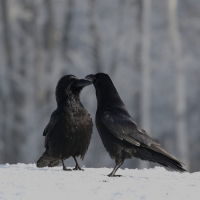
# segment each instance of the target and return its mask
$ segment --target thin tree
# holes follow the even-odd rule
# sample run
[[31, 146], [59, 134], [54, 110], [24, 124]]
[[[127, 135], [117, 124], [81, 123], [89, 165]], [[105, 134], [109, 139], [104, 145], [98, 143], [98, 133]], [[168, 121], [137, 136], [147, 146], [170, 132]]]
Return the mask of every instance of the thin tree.
[[114, 75], [117, 70], [118, 57], [120, 45], [120, 38], [122, 34], [123, 17], [124, 11], [125, 2], [124, 0], [120, 0], [119, 2], [118, 11], [117, 9], [118, 14], [117, 23], [117, 30], [114, 41], [112, 53], [112, 60], [109, 72], [109, 75], [112, 77], [114, 77]]
[[89, 0], [90, 9], [88, 15], [90, 22], [89, 29], [91, 36], [91, 40], [92, 40], [91, 44], [92, 48], [92, 57], [94, 61], [94, 65], [96, 70], [96, 72], [101, 72], [102, 68], [100, 54], [101, 43], [100, 42], [100, 36], [99, 34], [97, 25], [98, 23], [96, 12], [97, 12], [97, 1], [95, 0]]
[[[151, 131], [150, 120], [150, 98], [151, 80], [150, 73], [151, 75], [150, 56], [151, 36], [151, 22], [150, 24], [151, 18], [151, 9], [152, 1], [150, 0], [143, 0], [142, 11], [142, 40], [141, 65], [141, 80], [142, 78], [141, 85], [141, 124], [142, 128], [149, 132]], [[148, 163], [141, 160], [140, 165], [141, 168], [148, 167]]]
[[8, 161], [8, 158], [12, 157], [12, 153], [9, 148], [12, 144], [11, 136], [10, 132], [12, 127], [8, 124], [13, 124], [12, 109], [12, 103], [8, 102], [7, 100], [8, 96], [12, 95], [13, 87], [13, 83], [12, 85], [13, 80], [12, 76], [13, 66], [13, 54], [11, 45], [11, 28], [9, 19], [9, 15], [8, 2], [5, 0], [1, 0], [1, 13], [3, 28], [3, 35], [4, 47], [5, 61], [6, 67], [5, 74], [6, 78], [3, 80], [6, 86], [4, 89], [4, 93], [2, 99], [2, 105], [3, 110], [2, 111], [4, 114], [4, 119], [2, 127], [3, 136], [4, 150], [4, 161]]
[[187, 131], [186, 110], [186, 104], [185, 83], [185, 71], [184, 66], [182, 62], [181, 41], [180, 35], [178, 27], [177, 8], [178, 4], [178, 0], [169, 0], [168, 3], [169, 26], [170, 37], [172, 45], [173, 50], [173, 54], [174, 64], [176, 76], [175, 75], [176, 87], [175, 86], [176, 94], [176, 136], [177, 142], [176, 144], [177, 148], [177, 152], [179, 159], [183, 161], [186, 165], [186, 169], [187, 167], [189, 169], [188, 148], [187, 137]]

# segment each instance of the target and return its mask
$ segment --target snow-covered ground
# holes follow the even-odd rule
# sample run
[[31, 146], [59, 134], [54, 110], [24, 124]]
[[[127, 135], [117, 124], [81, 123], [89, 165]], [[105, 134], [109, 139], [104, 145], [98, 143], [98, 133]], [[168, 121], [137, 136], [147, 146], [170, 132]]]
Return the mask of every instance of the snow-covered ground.
[[112, 178], [105, 176], [110, 173], [112, 169], [104, 168], [84, 168], [84, 171], [63, 171], [61, 166], [53, 168], [45, 168], [39, 169], [33, 164], [26, 165], [26, 164], [11, 165], [7, 164], [5, 165], [0, 165], [0, 200], [6, 199], [13, 200], [17, 199], [33, 200], [62, 200], [107, 200], [116, 199], [135, 200], [139, 199], [156, 200], [168, 199], [171, 200], [196, 200], [200, 199], [200, 172], [192, 173], [182, 173], [167, 171], [165, 168], [159, 167], [152, 169], [146, 169], [142, 170], [132, 169], [119, 170], [115, 173], [123, 176]]

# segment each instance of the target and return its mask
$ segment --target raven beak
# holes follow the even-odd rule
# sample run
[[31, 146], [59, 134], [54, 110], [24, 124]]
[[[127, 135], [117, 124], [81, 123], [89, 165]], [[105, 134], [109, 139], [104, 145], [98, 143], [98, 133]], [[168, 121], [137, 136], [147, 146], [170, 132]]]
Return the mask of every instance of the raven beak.
[[92, 83], [93, 83], [95, 79], [95, 75], [91, 74], [92, 75], [88, 75], [84, 78], [90, 81]]
[[74, 84], [75, 87], [78, 88], [82, 88], [88, 85], [92, 84], [92, 82], [88, 80], [84, 79], [77, 79]]

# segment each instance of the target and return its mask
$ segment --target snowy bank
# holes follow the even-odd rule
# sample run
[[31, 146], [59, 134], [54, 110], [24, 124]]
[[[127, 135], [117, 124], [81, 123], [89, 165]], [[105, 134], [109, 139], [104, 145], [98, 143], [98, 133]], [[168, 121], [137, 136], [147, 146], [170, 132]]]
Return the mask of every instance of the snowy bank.
[[123, 170], [119, 169], [116, 174], [123, 175], [119, 179], [118, 177], [112, 178], [105, 176], [110, 173], [112, 169], [104, 168], [84, 168], [84, 171], [62, 171], [62, 167], [47, 168], [38, 169], [35, 164], [28, 164], [30, 165], [23, 164], [11, 165], [7, 164], [5, 165], [0, 165], [0, 199], [2, 200], [6, 199], [13, 200], [17, 199], [30, 200], [34, 199], [35, 200], [55, 200], [61, 199], [76, 200], [98, 200], [123, 199], [127, 200], [131, 199], [135, 200], [139, 199], [156, 200], [168, 199], [171, 200], [192, 200], [200, 198], [200, 172], [192, 173], [182, 173], [167, 171], [165, 168], [159, 167], [152, 169], [136, 170], [138, 169], [127, 169]]

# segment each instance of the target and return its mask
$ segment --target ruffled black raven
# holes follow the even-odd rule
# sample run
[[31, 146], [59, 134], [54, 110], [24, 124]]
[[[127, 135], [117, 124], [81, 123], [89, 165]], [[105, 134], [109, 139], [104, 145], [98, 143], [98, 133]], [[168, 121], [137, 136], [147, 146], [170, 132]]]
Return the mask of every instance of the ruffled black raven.
[[56, 89], [56, 93], [57, 108], [52, 114], [50, 120], [45, 129], [42, 136], [45, 136], [45, 146], [46, 150], [37, 162], [37, 167], [43, 167], [47, 166], [52, 167], [57, 166], [61, 159], [63, 166], [63, 170], [70, 170], [65, 167], [63, 160], [64, 160], [72, 156], [76, 163], [74, 170], [81, 170], [81, 169], [76, 159], [79, 155], [83, 159], [85, 155], [89, 145], [91, 137], [93, 124], [90, 116], [83, 106], [80, 101], [80, 93], [83, 88], [91, 83], [90, 81], [83, 79], [79, 79], [75, 76], [71, 75], [66, 75], [60, 79], [57, 85]]
[[125, 159], [129, 159], [132, 157], [140, 158], [142, 160], [146, 160], [158, 163], [164, 166], [182, 172], [186, 170], [182, 168], [182, 163], [176, 158], [165, 151], [160, 145], [159, 141], [149, 135], [146, 131], [142, 129], [134, 122], [132, 118], [129, 114], [117, 91], [110, 78], [107, 74], [99, 73], [95, 75], [89, 75], [85, 78], [92, 81], [96, 90], [97, 103], [96, 120], [96, 125], [104, 146], [108, 152], [112, 159], [115, 159], [116, 165], [114, 169], [108, 176], [116, 176], [115, 174], [117, 170], [123, 163]]

